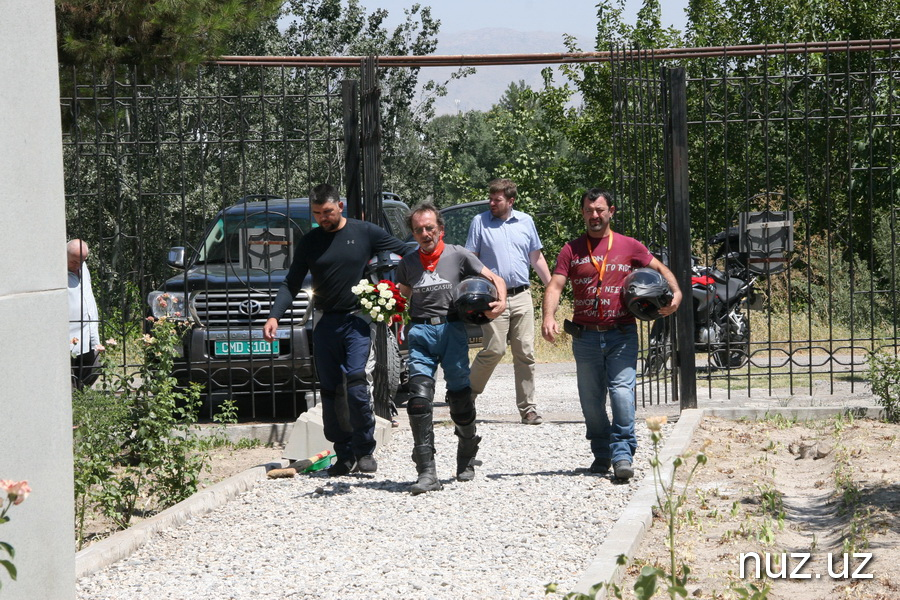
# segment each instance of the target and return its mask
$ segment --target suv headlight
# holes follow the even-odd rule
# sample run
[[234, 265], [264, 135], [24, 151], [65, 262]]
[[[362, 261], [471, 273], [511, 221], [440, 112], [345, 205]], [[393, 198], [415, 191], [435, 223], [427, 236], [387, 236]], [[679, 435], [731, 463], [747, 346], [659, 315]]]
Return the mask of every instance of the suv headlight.
[[153, 291], [148, 296], [148, 302], [150, 306], [152, 316], [157, 319], [165, 317], [166, 319], [185, 321], [189, 319], [189, 314], [184, 292], [167, 292]]

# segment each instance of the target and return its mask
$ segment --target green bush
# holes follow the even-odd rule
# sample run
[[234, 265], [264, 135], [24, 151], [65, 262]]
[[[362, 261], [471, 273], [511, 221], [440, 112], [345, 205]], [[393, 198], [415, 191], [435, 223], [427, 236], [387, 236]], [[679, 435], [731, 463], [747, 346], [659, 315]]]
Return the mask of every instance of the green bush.
[[885, 420], [892, 423], [900, 422], [900, 359], [895, 355], [880, 353], [873, 353], [869, 361], [869, 372], [870, 386], [878, 404], [884, 408]]
[[792, 312], [801, 311], [823, 316], [830, 322], [843, 325], [854, 330], [858, 328], [878, 328], [891, 320], [891, 308], [886, 301], [886, 296], [875, 292], [879, 287], [878, 281], [866, 263], [850, 253], [832, 237], [827, 235], [813, 236], [805, 243], [798, 244], [791, 269], [785, 273], [771, 277], [770, 304], [774, 310], [789, 308]]
[[[188, 497], [197, 491], [200, 473], [208, 456], [199, 450], [198, 439], [191, 431], [201, 404], [199, 384], [182, 391], [170, 375], [183, 330], [181, 325], [164, 319], [153, 322], [151, 332], [136, 340], [139, 349], [138, 365], [129, 367], [106, 365], [99, 389], [73, 391], [75, 475], [76, 535], [79, 549], [83, 544], [85, 520], [90, 511], [107, 515], [119, 529], [128, 527], [133, 516], [139, 512], [161, 510]], [[107, 347], [134, 342], [107, 340]]]

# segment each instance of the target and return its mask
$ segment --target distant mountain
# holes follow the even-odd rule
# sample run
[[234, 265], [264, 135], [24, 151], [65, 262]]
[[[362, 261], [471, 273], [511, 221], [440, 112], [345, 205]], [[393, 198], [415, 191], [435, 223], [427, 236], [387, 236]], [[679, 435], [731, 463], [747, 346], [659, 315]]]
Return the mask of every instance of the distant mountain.
[[[526, 65], [522, 66], [491, 66], [477, 67], [477, 74], [448, 83], [448, 95], [436, 101], [437, 115], [474, 110], [487, 110], [496, 103], [511, 83], [522, 81], [533, 87], [540, 87], [542, 83], [541, 70], [551, 65]], [[524, 54], [566, 52], [562, 33], [556, 33], [537, 31], [525, 32], [502, 28], [487, 28], [470, 31], [439, 35], [435, 55]], [[447, 80], [455, 68], [424, 68], [420, 74], [420, 81], [431, 79], [440, 82]], [[591, 42], [580, 39], [582, 49], [589, 51]]]

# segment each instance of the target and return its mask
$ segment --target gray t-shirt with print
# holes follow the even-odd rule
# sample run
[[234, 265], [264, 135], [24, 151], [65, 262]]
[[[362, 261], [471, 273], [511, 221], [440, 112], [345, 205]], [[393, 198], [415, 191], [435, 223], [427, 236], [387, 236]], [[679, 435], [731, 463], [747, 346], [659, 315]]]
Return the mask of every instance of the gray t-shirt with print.
[[454, 289], [466, 277], [479, 275], [484, 267], [483, 263], [472, 253], [461, 246], [446, 244], [434, 272], [426, 271], [422, 265], [418, 250], [405, 256], [398, 267], [394, 281], [412, 288], [412, 297], [410, 301], [410, 317], [417, 318], [445, 317], [451, 312], [454, 298]]

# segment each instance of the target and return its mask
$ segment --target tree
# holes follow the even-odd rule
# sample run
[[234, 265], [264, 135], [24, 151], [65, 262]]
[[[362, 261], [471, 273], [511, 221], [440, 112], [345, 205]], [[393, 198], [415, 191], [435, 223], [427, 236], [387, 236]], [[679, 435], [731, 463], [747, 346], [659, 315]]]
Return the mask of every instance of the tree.
[[[170, 273], [162, 259], [168, 246], [194, 243], [215, 212], [248, 194], [274, 194], [286, 197], [305, 196], [312, 185], [327, 180], [341, 187], [344, 173], [341, 79], [359, 77], [358, 69], [225, 67], [202, 65], [178, 73], [154, 61], [141, 66], [118, 64], [99, 78], [90, 69], [64, 68], [62, 73], [80, 86], [64, 86], [65, 155], [70, 233], [87, 240], [106, 260], [110, 297], [125, 298], [125, 281], [137, 281], [145, 292]], [[385, 11], [366, 12], [356, 0], [294, 0], [285, 6], [294, 20], [283, 32], [274, 17], [263, 21], [254, 29], [233, 34], [219, 51], [231, 54], [315, 55], [426, 54], [434, 50], [437, 27], [428, 10], [413, 5], [404, 23], [389, 32], [384, 26]], [[418, 72], [407, 69], [382, 70], [382, 113], [385, 162], [401, 182], [414, 182], [394, 191], [415, 199], [411, 190], [424, 189], [429, 180], [418, 174], [424, 165], [419, 148], [428, 108], [414, 104]]]
[[252, 31], [263, 22], [277, 16], [282, 0], [183, 0], [179, 2], [159, 0], [56, 0], [59, 59], [61, 64], [88, 66], [105, 71], [116, 65], [133, 65], [145, 70], [159, 69], [168, 72], [195, 66], [204, 61], [225, 53], [233, 35]]
[[[898, 161], [884, 175], [869, 168], [882, 157], [891, 158], [890, 126], [883, 116], [890, 114], [891, 79], [879, 66], [888, 53], [844, 52], [839, 50], [826, 53], [790, 55], [764, 55], [688, 61], [688, 75], [704, 82], [719, 82], [689, 95], [690, 121], [707, 120], [709, 115], [747, 114], [746, 122], [732, 118], [721, 134], [691, 136], [691, 156], [707, 158], [707, 175], [701, 177], [700, 169], [693, 171], [692, 199], [713, 198], [712, 212], [724, 222], [737, 210], [747, 210], [743, 202], [761, 190], [784, 191], [797, 203], [789, 208], [802, 211], [805, 225], [813, 235], [840, 228], [844, 236], [858, 239], [856, 251], [865, 257], [871, 250], [871, 224], [900, 199], [895, 188], [892, 193], [890, 179], [900, 176]], [[795, 0], [690, 0], [688, 8], [687, 45], [705, 46], [895, 38], [900, 32], [896, 16], [900, 3], [896, 0], [880, 3], [857, 4], [828, 0], [812, 3]], [[833, 221], [832, 205], [845, 205], [850, 209]], [[840, 122], [826, 116], [853, 113], [849, 119]], [[820, 172], [822, 176], [810, 176], [809, 169]], [[765, 120], [752, 117], [758, 114], [769, 115]]]

